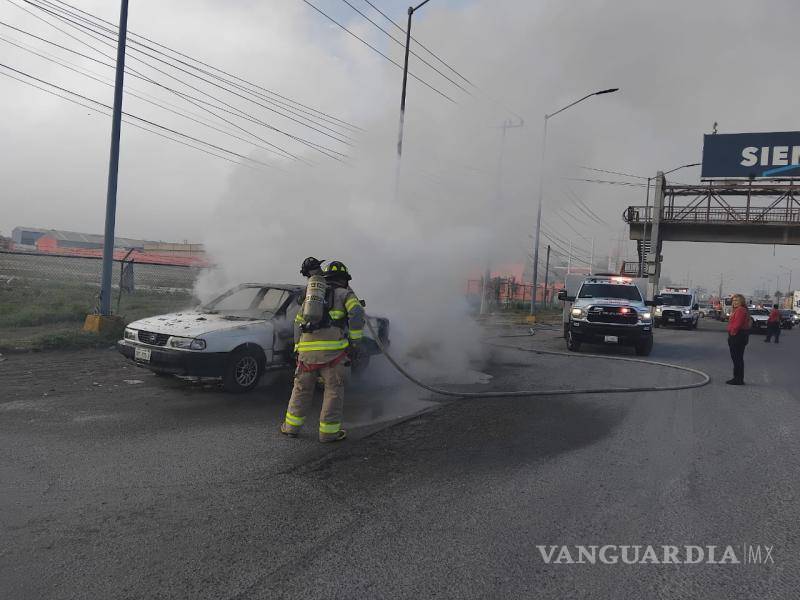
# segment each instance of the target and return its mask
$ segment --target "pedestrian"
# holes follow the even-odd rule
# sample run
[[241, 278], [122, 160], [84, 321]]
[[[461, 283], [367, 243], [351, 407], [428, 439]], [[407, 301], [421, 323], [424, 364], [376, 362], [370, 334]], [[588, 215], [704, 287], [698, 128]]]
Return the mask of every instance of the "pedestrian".
[[[309, 318], [310, 311], [301, 310], [295, 320], [295, 349], [298, 353], [293, 389], [283, 424], [279, 427], [282, 434], [295, 438], [303, 425], [319, 377], [325, 385], [319, 423], [319, 442], [336, 442], [346, 438], [347, 432], [341, 427], [344, 397], [345, 360], [357, 354], [365, 322], [365, 313], [361, 302], [349, 286], [350, 276], [347, 267], [339, 261], [331, 261], [324, 272], [325, 285], [323, 311], [319, 311], [320, 318]], [[322, 274], [318, 260], [313, 259], [316, 264], [304, 263], [303, 275], [310, 276], [306, 295], [307, 301], [313, 294], [312, 280]]]
[[767, 323], [767, 333], [764, 342], [768, 344], [774, 335], [774, 343], [778, 345], [781, 332], [781, 317], [778, 304], [774, 304], [772, 309], [770, 312]]
[[740, 294], [735, 294], [732, 298], [732, 310], [727, 328], [728, 334], [728, 343], [733, 364], [733, 378], [725, 382], [731, 385], [744, 385], [744, 352], [749, 340], [749, 334], [751, 326], [751, 318], [746, 307], [746, 302], [744, 296]]

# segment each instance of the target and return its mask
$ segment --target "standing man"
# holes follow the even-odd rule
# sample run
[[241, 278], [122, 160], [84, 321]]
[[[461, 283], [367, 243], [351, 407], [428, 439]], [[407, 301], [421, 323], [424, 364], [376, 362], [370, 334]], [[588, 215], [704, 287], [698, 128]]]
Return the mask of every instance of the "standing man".
[[768, 317], [767, 326], [767, 332], [765, 340], [765, 343], [769, 343], [772, 337], [775, 336], [775, 343], [778, 345], [781, 331], [781, 317], [778, 304], [774, 304], [772, 309]]
[[733, 378], [727, 381], [726, 384], [735, 385], [744, 385], [744, 352], [749, 339], [749, 333], [751, 326], [751, 318], [747, 309], [745, 298], [740, 294], [735, 294], [732, 298], [732, 310], [727, 328], [729, 336], [728, 343], [733, 364]]
[[[324, 394], [319, 426], [319, 442], [336, 442], [346, 438], [347, 433], [341, 426], [344, 396], [345, 360], [349, 352], [356, 352], [363, 333], [365, 314], [362, 304], [348, 284], [351, 278], [345, 264], [333, 260], [324, 271], [326, 286], [323, 317], [316, 323], [309, 322], [301, 309], [295, 320], [295, 349], [298, 353], [298, 357], [293, 389], [284, 421], [280, 428], [280, 432], [290, 437], [296, 437], [305, 420], [308, 407], [313, 397], [317, 378], [321, 377], [324, 383]], [[319, 271], [310, 271], [310, 275], [316, 275]]]

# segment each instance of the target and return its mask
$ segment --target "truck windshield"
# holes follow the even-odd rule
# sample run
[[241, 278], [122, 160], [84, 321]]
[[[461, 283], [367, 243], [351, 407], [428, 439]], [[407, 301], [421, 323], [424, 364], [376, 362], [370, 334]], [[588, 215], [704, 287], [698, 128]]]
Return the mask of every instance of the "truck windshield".
[[684, 294], [662, 293], [660, 296], [662, 300], [662, 304], [666, 306], [689, 306], [691, 303], [691, 296]]
[[634, 301], [641, 301], [641, 295], [637, 287], [633, 285], [617, 285], [609, 283], [586, 283], [581, 287], [578, 298], [596, 298], [619, 299]]

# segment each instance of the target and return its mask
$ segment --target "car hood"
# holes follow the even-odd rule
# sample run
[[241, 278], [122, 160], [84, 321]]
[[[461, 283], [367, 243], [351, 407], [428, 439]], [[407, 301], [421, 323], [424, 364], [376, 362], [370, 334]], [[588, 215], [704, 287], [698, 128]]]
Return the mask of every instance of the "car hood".
[[586, 306], [602, 305], [609, 306], [625, 306], [632, 307], [644, 310], [645, 306], [639, 301], [635, 301], [613, 298], [586, 298], [576, 299], [574, 305], [579, 307]]
[[195, 311], [187, 311], [189, 312], [173, 313], [146, 318], [131, 323], [127, 326], [132, 329], [142, 330], [176, 336], [194, 337], [214, 331], [230, 329], [266, 322], [266, 319], [253, 319], [231, 318], [218, 314], [203, 313]]
[[751, 319], [758, 321], [767, 321], [768, 319], [768, 315], [751, 315]]

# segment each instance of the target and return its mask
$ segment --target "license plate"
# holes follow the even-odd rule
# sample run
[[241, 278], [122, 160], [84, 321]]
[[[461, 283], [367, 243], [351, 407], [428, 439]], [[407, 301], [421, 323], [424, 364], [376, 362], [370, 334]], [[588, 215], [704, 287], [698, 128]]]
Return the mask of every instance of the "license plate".
[[136, 361], [150, 362], [151, 358], [151, 350], [147, 348], [135, 348], [134, 357]]
[[618, 343], [618, 336], [604, 336], [604, 342], [609, 343]]
[[666, 320], [669, 322], [674, 322], [676, 318], [670, 317]]

